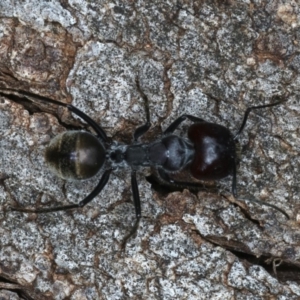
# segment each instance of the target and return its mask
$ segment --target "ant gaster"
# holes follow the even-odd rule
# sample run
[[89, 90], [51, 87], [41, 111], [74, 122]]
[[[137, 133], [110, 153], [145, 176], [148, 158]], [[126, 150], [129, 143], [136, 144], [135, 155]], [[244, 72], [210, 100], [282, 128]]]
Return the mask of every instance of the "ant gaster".
[[[30, 209], [18, 207], [12, 207], [13, 210], [25, 212], [42, 213], [59, 211], [83, 207], [99, 194], [106, 185], [112, 172], [119, 168], [129, 167], [131, 171], [131, 185], [135, 209], [136, 221], [130, 233], [125, 239], [125, 241], [136, 232], [141, 216], [141, 210], [140, 199], [136, 177], [136, 172], [139, 167], [155, 167], [160, 180], [170, 185], [181, 186], [188, 188], [200, 187], [194, 182], [183, 182], [171, 179], [169, 175], [187, 168], [193, 177], [200, 180], [218, 180], [232, 174], [232, 195], [237, 196], [236, 186], [237, 182], [236, 177], [237, 160], [236, 147], [237, 139], [245, 127], [248, 116], [252, 110], [275, 106], [282, 103], [283, 101], [265, 105], [248, 107], [245, 112], [242, 124], [235, 136], [224, 126], [206, 121], [200, 118], [186, 114], [181, 115], [164, 130], [161, 137], [149, 143], [138, 143], [139, 138], [148, 131], [151, 125], [148, 99], [145, 94], [141, 91], [138, 80], [136, 80], [137, 87], [145, 103], [146, 111], [146, 123], [136, 129], [133, 135], [133, 144], [125, 145], [114, 142], [107, 135], [101, 126], [84, 113], [72, 105], [63, 103], [56, 100], [34, 95], [23, 91], [23, 96], [30, 98], [34, 97], [46, 102], [67, 108], [70, 112], [74, 113], [90, 125], [96, 133], [95, 135], [85, 131], [67, 131], [60, 134], [51, 141], [45, 152], [45, 158], [49, 165], [50, 169], [63, 179], [86, 179], [94, 176], [103, 168], [103, 173], [98, 184], [91, 193], [77, 204], [68, 205], [38, 209]], [[187, 139], [173, 134], [180, 124], [187, 119], [194, 123], [188, 128]], [[285, 212], [276, 206], [257, 200], [248, 200], [275, 208], [289, 218]]]

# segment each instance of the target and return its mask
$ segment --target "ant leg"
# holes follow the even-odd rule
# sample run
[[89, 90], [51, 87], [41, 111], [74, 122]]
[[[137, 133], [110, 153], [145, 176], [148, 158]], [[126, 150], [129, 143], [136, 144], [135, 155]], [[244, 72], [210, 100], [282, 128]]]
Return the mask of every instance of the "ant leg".
[[95, 131], [100, 139], [104, 142], [110, 143], [110, 138], [108, 138], [105, 132], [99, 124], [98, 124], [92, 119], [80, 110], [73, 106], [68, 104], [66, 107], [72, 112], [79, 116], [80, 117], [90, 125]]
[[150, 117], [149, 102], [148, 98], [141, 89], [140, 86], [138, 78], [136, 78], [136, 85], [138, 90], [142, 97], [144, 101], [146, 116], [146, 123], [136, 129], [133, 136], [134, 136], [134, 140], [135, 142], [144, 134], [148, 131], [151, 126]]
[[[149, 102], [148, 98], [141, 89], [140, 86], [138, 78], [136, 78], [136, 82], [137, 88], [139, 91], [144, 101], [146, 113], [146, 123], [143, 125], [137, 128], [134, 133], [134, 141], [137, 141], [139, 137], [140, 137], [148, 131], [151, 126], [150, 119]], [[171, 123], [167, 129], [163, 132], [164, 135], [167, 134], [174, 132], [174, 131], [184, 120], [188, 119], [195, 123], [200, 122], [204, 122], [206, 121], [202, 119], [191, 115], [185, 114], [184, 114]]]
[[157, 170], [158, 172], [158, 176], [161, 181], [166, 183], [171, 186], [186, 188], [188, 188], [194, 190], [198, 190], [202, 188], [201, 184], [193, 182], [188, 182], [178, 181], [171, 178], [170, 177], [167, 172], [165, 172], [162, 168], [158, 168]]
[[246, 201], [253, 202], [258, 204], [267, 206], [272, 208], [280, 212], [289, 220], [290, 220], [290, 218], [288, 214], [283, 210], [276, 206], [272, 204], [264, 202], [265, 201], [261, 201], [257, 199], [238, 199], [238, 201]]
[[[179, 187], [186, 187], [190, 189], [198, 189], [202, 187], [197, 183], [185, 182], [176, 181], [170, 178], [168, 174], [162, 169], [158, 169], [158, 173], [161, 180], [171, 185]], [[240, 200], [252, 202], [257, 203], [261, 205], [265, 205], [275, 209], [283, 214], [288, 220], [290, 219], [287, 213], [281, 209], [274, 205], [255, 199], [238, 199], [240, 202]], [[236, 197], [236, 174], [235, 169], [234, 167], [233, 173], [232, 192], [235, 197]]]
[[133, 170], [131, 174], [131, 181], [132, 191], [135, 209], [136, 216], [136, 220], [134, 225], [129, 234], [125, 236], [125, 237], [122, 242], [121, 248], [124, 249], [128, 240], [136, 233], [138, 228], [141, 217], [141, 208], [140, 199], [137, 181], [136, 178], [136, 171]]
[[[199, 189], [201, 188], [200, 184], [191, 182], [187, 182], [177, 181], [171, 178], [170, 177], [167, 172], [166, 173], [163, 169], [159, 168], [157, 171], [160, 178], [163, 181], [170, 185], [180, 187], [186, 187], [192, 189]], [[232, 182], [232, 194], [235, 196], [233, 197], [237, 197], [237, 187], [236, 168], [236, 163], [233, 168], [232, 177], [233, 175]]]
[[85, 121], [87, 122], [87, 124], [91, 126], [95, 131], [100, 139], [104, 142], [109, 142], [109, 138], [107, 136], [105, 132], [100, 125], [99, 125], [92, 119], [83, 112], [77, 108], [70, 104], [62, 103], [62, 102], [51, 99], [45, 98], [47, 97], [42, 97], [38, 96], [37, 98], [45, 102], [47, 102], [61, 106], [65, 107], [70, 111], [74, 113]]
[[232, 193], [235, 198], [237, 197], [237, 175], [236, 170], [237, 166], [236, 165], [236, 161], [234, 161], [234, 164], [232, 174]]
[[19, 211], [27, 213], [44, 213], [60, 211], [77, 208], [80, 208], [84, 206], [93, 200], [102, 190], [106, 185], [109, 179], [110, 174], [112, 171], [112, 169], [109, 169], [104, 172], [98, 184], [92, 192], [85, 198], [77, 204], [65, 205], [66, 206], [51, 207], [39, 209], [30, 209], [18, 207], [11, 207], [11, 210], [15, 211]]
[[187, 119], [195, 123], [199, 123], [206, 122], [206, 121], [202, 119], [191, 115], [185, 114], [179, 117], [168, 126], [167, 129], [162, 133], [165, 135], [171, 133], [173, 133], [178, 126], [184, 121]]
[[[65, 107], [70, 111], [74, 113], [88, 123], [95, 131], [100, 139], [104, 142], [110, 142], [110, 140], [107, 136], [105, 132], [100, 125], [99, 125], [92, 119], [83, 112], [77, 108], [70, 104], [68, 104], [52, 99], [42, 96], [34, 94], [30, 92], [24, 91], [18, 91], [18, 96], [22, 96], [30, 101], [37, 100], [39, 100], [43, 102], [54, 104], [56, 105]], [[14, 92], [14, 90], [10, 89], [6, 89], [6, 90]]]
[[247, 108], [244, 114], [244, 117], [241, 125], [240, 128], [234, 138], [234, 140], [236, 140], [243, 130], [245, 126], [250, 112], [255, 109], [260, 109], [274, 106], [284, 103], [282, 102], [286, 102], [286, 100], [282, 100], [284, 101], [280, 101], [270, 104], [258, 106], [254, 106]]
[[139, 193], [138, 186], [136, 178], [136, 171], [132, 171], [131, 176], [131, 183], [133, 195], [135, 210], [136, 214], [136, 218], [139, 219], [141, 218], [141, 211], [140, 198]]

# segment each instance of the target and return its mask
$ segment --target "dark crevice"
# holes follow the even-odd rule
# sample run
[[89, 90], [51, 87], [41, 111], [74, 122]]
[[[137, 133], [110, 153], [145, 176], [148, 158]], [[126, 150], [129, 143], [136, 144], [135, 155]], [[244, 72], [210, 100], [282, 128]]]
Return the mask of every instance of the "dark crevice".
[[280, 282], [293, 281], [297, 282], [299, 285], [300, 281], [300, 267], [290, 264], [284, 261], [282, 261], [279, 265], [275, 267], [275, 270], [276, 274], [274, 273], [274, 269], [272, 261], [276, 259], [271, 257], [263, 256], [257, 257], [254, 255], [244, 253], [233, 250], [228, 250], [231, 252], [240, 259], [246, 261], [252, 265], [258, 265], [262, 267], [271, 275], [279, 280]]
[[[8, 94], [0, 92], [0, 96], [2, 96], [10, 100], [23, 106], [25, 110], [27, 110], [31, 116], [35, 113], [40, 113], [45, 112], [49, 113], [49, 110], [45, 110], [43, 109], [37, 104], [30, 100], [28, 100], [26, 96], [21, 94], [15, 95], [17, 94]], [[62, 121], [61, 120], [57, 114], [53, 112], [50, 113], [55, 116], [58, 120], [59, 124], [68, 130], [85, 130], [90, 132], [87, 125], [83, 123], [82, 126], [76, 126], [72, 124], [68, 124]]]
[[10, 178], [7, 174], [3, 173], [0, 173], [0, 185], [4, 185], [5, 180], [9, 179]]
[[252, 218], [251, 215], [248, 210], [244, 208], [236, 203], [229, 202], [231, 203], [236, 207], [238, 207], [244, 215], [245, 218], [256, 225], [262, 230], [264, 229], [264, 225], [263, 227], [258, 220]]
[[[232, 253], [234, 255], [239, 259], [246, 262], [251, 266], [256, 265], [260, 266], [266, 270], [272, 277], [276, 278], [279, 282], [284, 283], [288, 281], [294, 281], [300, 284], [300, 267], [293, 264], [280, 259], [280, 258], [262, 255], [258, 257], [254, 255], [236, 250], [229, 246], [222, 244], [224, 243], [219, 243], [208, 237], [203, 236], [198, 230], [194, 231], [204, 240], [217, 247], [221, 247]], [[278, 260], [275, 267], [273, 262]]]
[[38, 113], [43, 111], [36, 105], [31, 101], [25, 98], [26, 97], [21, 97], [13, 94], [9, 94], [1, 93], [0, 91], [0, 96], [2, 96], [12, 101], [21, 105], [28, 111], [30, 115], [33, 115], [34, 113]]
[[[0, 276], [0, 287], [2, 283], [2, 286], [0, 290], [7, 290], [17, 294], [18, 295], [20, 299], [30, 300], [34, 300], [35, 299], [30, 296], [29, 296], [28, 292], [26, 292], [25, 288], [24, 288], [16, 282], [9, 280], [6, 278], [2, 276]], [[17, 287], [13, 288], [9, 288], [9, 286], [7, 287], [5, 287], [5, 283], [6, 284], [15, 285]]]

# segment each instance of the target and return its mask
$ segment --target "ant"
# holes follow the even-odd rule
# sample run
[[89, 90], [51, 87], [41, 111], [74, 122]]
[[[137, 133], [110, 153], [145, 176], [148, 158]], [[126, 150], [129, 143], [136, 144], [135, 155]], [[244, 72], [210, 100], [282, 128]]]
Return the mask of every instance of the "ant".
[[[197, 180], [219, 180], [232, 174], [232, 194], [237, 197], [237, 181], [236, 177], [237, 161], [237, 139], [245, 127], [250, 111], [257, 109], [261, 109], [278, 105], [285, 101], [274, 102], [270, 104], [250, 107], [246, 109], [242, 123], [235, 136], [225, 127], [188, 114], [183, 114], [174, 121], [163, 131], [162, 136], [149, 143], [142, 143], [137, 140], [151, 128], [148, 97], [142, 92], [138, 79], [136, 85], [145, 103], [146, 115], [146, 122], [135, 130], [133, 137], [133, 143], [129, 145], [120, 144], [109, 138], [101, 126], [80, 110], [72, 105], [55, 100], [35, 95], [28, 92], [22, 92], [23, 96], [29, 99], [36, 98], [44, 102], [64, 107], [81, 118], [92, 127], [96, 135], [90, 133], [86, 131], [66, 131], [53, 138], [45, 152], [45, 159], [52, 171], [58, 176], [64, 179], [75, 180], [81, 180], [91, 178], [101, 170], [104, 171], [99, 182], [92, 192], [77, 204], [67, 205], [37, 209], [31, 209], [12, 206], [12, 210], [33, 213], [43, 213], [60, 211], [83, 207], [93, 200], [107, 184], [111, 173], [119, 168], [131, 168], [131, 185], [135, 209], [136, 221], [130, 233], [125, 237], [123, 245], [137, 230], [141, 215], [141, 207], [136, 174], [139, 167], [154, 167], [160, 180], [170, 185], [194, 189], [200, 186], [194, 182], [183, 182], [172, 179], [169, 175], [179, 172], [184, 169], [188, 169], [191, 175]], [[173, 133], [184, 120], [189, 120], [194, 123], [189, 126], [186, 139]], [[281, 212], [289, 219], [288, 215], [277, 206], [257, 200], [248, 200], [272, 207]]]

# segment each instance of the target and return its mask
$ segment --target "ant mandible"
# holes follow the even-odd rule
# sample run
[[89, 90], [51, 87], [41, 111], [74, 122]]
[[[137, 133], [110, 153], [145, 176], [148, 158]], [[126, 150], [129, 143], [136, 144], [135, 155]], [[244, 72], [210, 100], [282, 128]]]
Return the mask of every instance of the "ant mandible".
[[[28, 92], [21, 92], [27, 99], [36, 98], [45, 102], [64, 107], [81, 118], [91, 126], [97, 135], [84, 131], [67, 131], [60, 134], [51, 141], [45, 152], [45, 158], [51, 170], [58, 176], [64, 179], [85, 179], [93, 177], [103, 168], [103, 173], [98, 184], [91, 193], [77, 204], [37, 209], [31, 209], [19, 207], [12, 207], [12, 210], [33, 213], [47, 213], [83, 207], [90, 202], [99, 194], [106, 185], [112, 172], [119, 168], [129, 167], [131, 171], [131, 185], [135, 209], [136, 221], [131, 231], [124, 242], [136, 232], [141, 216], [141, 208], [136, 173], [138, 167], [154, 167], [161, 180], [169, 185], [182, 186], [195, 189], [199, 185], [194, 182], [183, 182], [171, 179], [169, 175], [188, 168], [191, 175], [198, 180], [219, 180], [232, 174], [232, 194], [237, 197], [236, 181], [237, 158], [236, 149], [237, 139], [245, 127], [250, 112], [255, 109], [260, 109], [278, 105], [285, 101], [258, 106], [253, 106], [246, 109], [242, 123], [235, 137], [227, 128], [221, 125], [208, 122], [198, 117], [186, 114], [181, 115], [164, 130], [161, 137], [149, 143], [138, 142], [139, 138], [148, 131], [151, 125], [148, 99], [141, 89], [138, 80], [136, 80], [137, 87], [145, 103], [146, 113], [146, 123], [136, 129], [133, 135], [133, 143], [129, 145], [120, 144], [111, 140], [101, 126], [80, 110], [70, 104], [63, 103], [55, 100], [35, 95]], [[173, 134], [180, 124], [187, 119], [194, 123], [188, 128], [187, 139]], [[248, 200], [272, 207], [281, 212], [289, 219], [288, 215], [277, 206], [257, 200]]]

